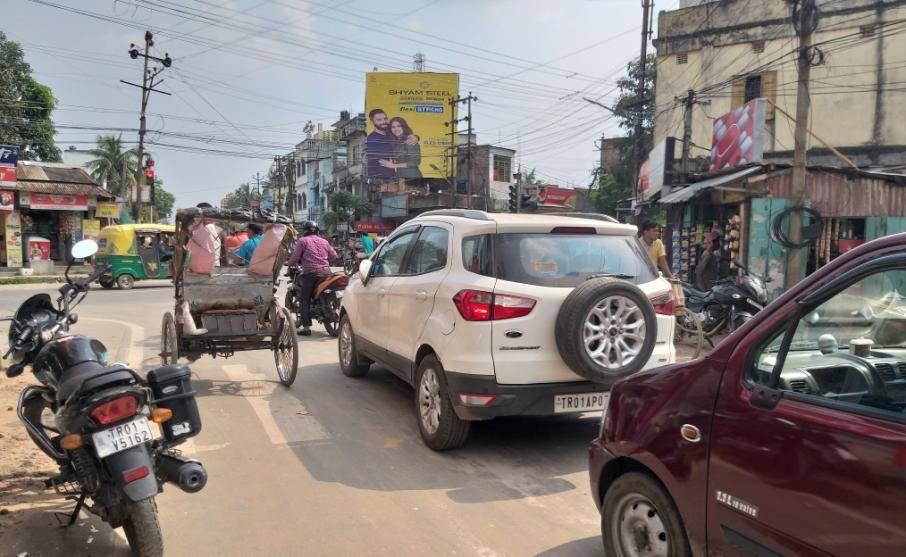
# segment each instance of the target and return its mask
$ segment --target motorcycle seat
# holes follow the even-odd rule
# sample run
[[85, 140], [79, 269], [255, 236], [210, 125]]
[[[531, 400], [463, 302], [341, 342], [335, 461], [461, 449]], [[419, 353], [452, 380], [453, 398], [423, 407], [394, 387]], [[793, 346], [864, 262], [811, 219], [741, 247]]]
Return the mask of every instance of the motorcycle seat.
[[683, 290], [685, 290], [685, 294], [687, 298], [700, 299], [704, 299], [710, 295], [710, 293], [698, 290], [692, 286], [688, 286]]
[[132, 371], [118, 364], [110, 366], [104, 366], [96, 362], [85, 362], [75, 366], [66, 373], [57, 390], [57, 400], [62, 403], [70, 399], [74, 393], [90, 393], [108, 385], [129, 383], [135, 381], [136, 377]]

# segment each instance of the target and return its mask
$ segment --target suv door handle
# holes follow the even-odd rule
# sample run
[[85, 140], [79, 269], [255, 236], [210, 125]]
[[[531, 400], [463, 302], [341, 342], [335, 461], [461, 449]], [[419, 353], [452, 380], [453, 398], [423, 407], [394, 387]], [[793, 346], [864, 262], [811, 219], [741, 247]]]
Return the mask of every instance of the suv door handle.
[[419, 301], [423, 301], [427, 299], [427, 292], [425, 291], [417, 291], [415, 295], [416, 299]]

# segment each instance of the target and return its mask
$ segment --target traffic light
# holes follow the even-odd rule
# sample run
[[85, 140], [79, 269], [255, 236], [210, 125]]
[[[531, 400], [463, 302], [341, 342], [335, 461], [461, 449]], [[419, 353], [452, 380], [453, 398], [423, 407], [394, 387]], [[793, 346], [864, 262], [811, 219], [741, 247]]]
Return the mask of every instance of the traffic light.
[[509, 189], [509, 212], [516, 213], [519, 205], [518, 192], [518, 188], [516, 184], [510, 184]]

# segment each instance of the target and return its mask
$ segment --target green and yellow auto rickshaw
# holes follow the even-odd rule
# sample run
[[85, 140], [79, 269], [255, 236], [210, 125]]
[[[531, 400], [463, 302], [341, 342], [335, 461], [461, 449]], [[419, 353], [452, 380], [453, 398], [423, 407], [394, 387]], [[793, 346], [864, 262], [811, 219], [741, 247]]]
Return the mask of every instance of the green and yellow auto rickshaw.
[[98, 266], [111, 265], [111, 270], [98, 278], [101, 286], [108, 289], [116, 286], [122, 289], [131, 289], [136, 280], [161, 279], [172, 276], [170, 263], [175, 229], [174, 225], [152, 224], [123, 224], [108, 226], [102, 229], [98, 238], [99, 249], [96, 256]]

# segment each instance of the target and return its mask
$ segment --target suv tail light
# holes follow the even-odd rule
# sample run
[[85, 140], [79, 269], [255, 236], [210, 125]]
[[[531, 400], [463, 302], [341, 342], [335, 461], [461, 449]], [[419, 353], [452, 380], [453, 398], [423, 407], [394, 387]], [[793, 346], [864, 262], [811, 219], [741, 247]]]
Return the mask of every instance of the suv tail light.
[[135, 415], [138, 405], [138, 401], [137, 397], [126, 395], [101, 404], [95, 407], [90, 414], [99, 424], [104, 425]]
[[654, 307], [656, 313], [664, 315], [675, 315], [675, 310], [676, 308], [674, 299], [671, 291], [657, 294], [648, 298]]
[[484, 321], [510, 319], [528, 315], [534, 307], [536, 300], [516, 296], [497, 294], [485, 291], [467, 290], [462, 290], [452, 298], [462, 317], [468, 321]]

